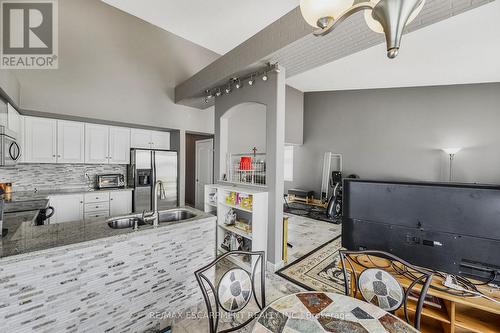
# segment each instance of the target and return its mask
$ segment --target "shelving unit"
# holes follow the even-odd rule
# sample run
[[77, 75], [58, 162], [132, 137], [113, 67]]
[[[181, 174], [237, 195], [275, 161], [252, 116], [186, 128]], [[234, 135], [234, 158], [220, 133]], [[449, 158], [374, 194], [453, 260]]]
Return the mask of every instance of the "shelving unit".
[[[205, 186], [205, 199], [204, 204], [205, 212], [213, 214], [217, 216], [217, 253], [222, 254], [229, 250], [221, 246], [227, 237], [235, 237], [240, 240], [238, 243], [243, 245], [243, 250], [254, 251], [267, 251], [268, 203], [268, 193], [257, 189], [234, 186], [216, 184]], [[238, 228], [234, 225], [226, 225], [226, 216], [231, 209], [236, 215], [236, 220], [240, 221], [250, 226], [249, 230], [245, 230]], [[251, 264], [249, 260], [245, 258], [233, 259], [234, 263], [247, 270], [250, 270]], [[250, 200], [251, 205], [242, 206], [241, 201], [236, 200], [232, 201], [227, 197], [238, 198], [246, 198], [247, 204]]]

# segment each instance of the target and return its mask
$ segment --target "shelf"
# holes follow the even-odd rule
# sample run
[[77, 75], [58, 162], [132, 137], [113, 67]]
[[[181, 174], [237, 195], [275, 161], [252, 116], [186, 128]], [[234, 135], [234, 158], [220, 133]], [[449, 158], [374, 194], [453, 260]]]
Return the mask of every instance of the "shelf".
[[235, 234], [250, 240], [252, 240], [252, 234], [244, 231], [233, 226], [227, 226], [222, 224], [218, 224], [219, 227], [227, 231]]
[[221, 202], [220, 204], [227, 207], [243, 211], [250, 213], [252, 213], [252, 210], [247, 209], [242, 207], [231, 205], [224, 202]]
[[476, 309], [468, 307], [461, 306], [457, 304], [456, 306], [455, 325], [460, 328], [479, 333], [495, 333], [500, 332], [500, 316], [489, 313]]
[[[250, 263], [247, 263], [240, 259], [234, 256], [231, 256], [227, 258], [229, 260], [240, 267], [248, 271], [252, 270], [251, 269], [251, 267]], [[218, 248], [219, 252], [223, 253], [227, 253], [228, 251], [224, 249], [219, 246]]]
[[[450, 318], [445, 308], [444, 307], [444, 303], [442, 309], [435, 308], [431, 306], [427, 305], [424, 304], [424, 306], [421, 315], [423, 316], [432, 318], [438, 321], [450, 324], [451, 322]], [[412, 312], [412, 313], [416, 312], [416, 302], [412, 300], [408, 300], [407, 307], [408, 312]]]

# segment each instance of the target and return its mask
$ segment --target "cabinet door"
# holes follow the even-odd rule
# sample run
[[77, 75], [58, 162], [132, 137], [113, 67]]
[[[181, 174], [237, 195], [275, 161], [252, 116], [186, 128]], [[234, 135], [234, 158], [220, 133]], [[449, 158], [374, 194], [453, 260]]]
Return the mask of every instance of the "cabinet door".
[[149, 149], [151, 148], [152, 140], [152, 135], [150, 130], [135, 129], [131, 129], [131, 147], [134, 148], [144, 148]]
[[7, 104], [8, 108], [7, 121], [8, 129], [15, 134], [16, 139], [19, 139], [20, 131], [20, 115], [16, 109], [12, 106], [9, 104]]
[[78, 194], [74, 195], [68, 195], [54, 196], [50, 197], [49, 202], [52, 207], [54, 207], [54, 215], [50, 219], [50, 224], [57, 223], [71, 222], [75, 221], [79, 221], [83, 220], [84, 215], [84, 211], [83, 194]]
[[132, 191], [114, 191], [110, 193], [110, 216], [114, 216], [125, 215], [132, 213]]
[[25, 148], [25, 162], [32, 163], [56, 163], [57, 159], [57, 143], [56, 139], [57, 131], [57, 121], [53, 119], [30, 117], [25, 117], [25, 140], [24, 144]]
[[84, 163], [85, 152], [84, 129], [85, 131], [84, 123], [68, 121], [57, 121], [57, 163]]
[[109, 127], [109, 164], [130, 164], [130, 129], [126, 128], [118, 127]]
[[26, 162], [25, 157], [25, 117], [20, 115], [19, 120], [19, 130], [18, 143], [20, 147], [21, 151], [21, 153], [20, 157], [18, 161], [20, 163], [24, 163]]
[[109, 127], [104, 125], [89, 124], [85, 124], [85, 163], [92, 164], [108, 164], [109, 158]]
[[170, 133], [168, 132], [152, 131], [152, 138], [153, 148], [156, 149], [160, 149], [169, 150], [170, 148]]

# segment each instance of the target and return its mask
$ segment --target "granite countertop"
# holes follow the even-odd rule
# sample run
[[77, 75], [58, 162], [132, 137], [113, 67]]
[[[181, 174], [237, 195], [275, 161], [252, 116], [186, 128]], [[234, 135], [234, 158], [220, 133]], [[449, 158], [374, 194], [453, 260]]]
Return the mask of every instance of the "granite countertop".
[[[26, 211], [28, 212], [10, 213], [4, 216], [4, 227], [9, 229], [8, 235], [0, 240], [0, 258], [33, 252], [68, 245], [99, 239], [140, 232], [155, 229], [152, 225], [147, 224], [139, 227], [139, 231], [135, 231], [131, 228], [123, 229], [113, 229], [108, 226], [107, 219], [96, 221], [81, 221], [34, 226], [33, 221], [36, 217], [39, 211]], [[181, 221], [160, 223], [158, 228], [172, 226], [176, 224], [200, 221], [209, 218], [216, 218], [212, 215], [189, 207], [179, 207], [188, 210], [198, 215], [196, 217]]]

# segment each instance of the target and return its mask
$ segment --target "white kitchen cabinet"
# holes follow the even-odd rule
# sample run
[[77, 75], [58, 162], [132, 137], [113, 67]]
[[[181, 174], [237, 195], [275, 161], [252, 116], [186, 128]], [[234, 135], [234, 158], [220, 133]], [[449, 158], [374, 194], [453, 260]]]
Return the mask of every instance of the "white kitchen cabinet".
[[50, 219], [50, 224], [70, 222], [83, 220], [84, 216], [84, 194], [72, 194], [70, 195], [62, 195], [52, 196], [49, 198], [49, 202], [50, 206], [54, 207], [54, 215]]
[[170, 148], [170, 133], [168, 132], [152, 131], [152, 148], [154, 149], [158, 149], [169, 150]]
[[19, 145], [21, 150], [21, 154], [19, 159], [18, 162], [20, 163], [24, 163], [25, 161], [25, 117], [21, 115], [19, 118], [19, 135], [17, 139], [17, 141]]
[[92, 164], [108, 164], [109, 156], [109, 127], [104, 125], [90, 124], [85, 124], [85, 163]]
[[24, 162], [31, 163], [57, 163], [57, 121], [53, 119], [33, 117], [25, 117], [24, 154], [25, 152]]
[[16, 139], [19, 139], [21, 127], [20, 126], [20, 117], [21, 117], [19, 113], [14, 107], [9, 104], [7, 104], [8, 108], [7, 119], [7, 128], [15, 134]]
[[69, 121], [63, 121], [57, 120], [57, 163], [84, 163], [85, 151], [85, 134], [84, 123]]
[[110, 211], [110, 216], [115, 216], [131, 214], [132, 210], [132, 191], [110, 191], [110, 199], [109, 203]]
[[130, 164], [130, 137], [131, 133], [129, 128], [115, 127], [111, 126], [113, 127], [109, 127], [109, 164]]
[[170, 149], [170, 133], [168, 132], [155, 131], [139, 129], [131, 129], [131, 148], [156, 149], [162, 149], [166, 150]]
[[151, 148], [152, 140], [152, 131], [148, 130], [136, 129], [132, 128], [131, 131], [131, 147], [134, 148], [140, 148], [149, 149]]

